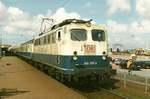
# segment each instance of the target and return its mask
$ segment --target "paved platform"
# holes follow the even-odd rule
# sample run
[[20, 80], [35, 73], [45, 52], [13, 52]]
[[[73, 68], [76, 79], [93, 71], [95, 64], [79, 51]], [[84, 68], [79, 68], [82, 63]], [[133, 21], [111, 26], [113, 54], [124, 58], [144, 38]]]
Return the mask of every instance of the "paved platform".
[[85, 97], [81, 95], [69, 88], [55, 80], [49, 76], [38, 70], [33, 67], [25, 62], [21, 60], [16, 57], [2, 57], [4, 58], [0, 59], [0, 91], [6, 93], [1, 93], [1, 97], [5, 99], [85, 99]]

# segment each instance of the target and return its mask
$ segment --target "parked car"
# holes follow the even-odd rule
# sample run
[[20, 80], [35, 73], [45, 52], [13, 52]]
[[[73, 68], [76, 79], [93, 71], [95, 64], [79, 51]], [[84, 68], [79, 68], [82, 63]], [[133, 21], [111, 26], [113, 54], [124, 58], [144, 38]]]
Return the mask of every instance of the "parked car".
[[127, 68], [127, 64], [128, 60], [123, 59], [119, 58], [117, 58], [113, 60], [113, 63], [120, 66], [122, 68]]

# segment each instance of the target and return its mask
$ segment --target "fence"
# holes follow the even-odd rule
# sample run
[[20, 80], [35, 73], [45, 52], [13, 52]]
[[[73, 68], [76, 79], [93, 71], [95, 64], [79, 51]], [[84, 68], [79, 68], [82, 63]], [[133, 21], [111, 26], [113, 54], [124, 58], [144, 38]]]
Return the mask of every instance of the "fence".
[[146, 89], [142, 90], [146, 93], [148, 93], [150, 85], [150, 78], [146, 77], [142, 77], [135, 75], [130, 74], [130, 75], [126, 73], [120, 73], [118, 74], [112, 78], [117, 79], [123, 81], [123, 85], [125, 89], [127, 87], [127, 83], [130, 83], [128, 82], [133, 83], [139, 85], [145, 86], [143, 87]]

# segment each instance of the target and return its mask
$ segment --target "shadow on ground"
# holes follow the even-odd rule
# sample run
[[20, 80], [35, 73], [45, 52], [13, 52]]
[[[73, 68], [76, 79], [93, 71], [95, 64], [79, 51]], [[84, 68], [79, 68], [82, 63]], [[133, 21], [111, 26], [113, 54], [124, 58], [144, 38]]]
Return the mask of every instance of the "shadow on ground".
[[31, 91], [27, 91], [19, 90], [16, 88], [3, 88], [1, 89], [0, 90], [0, 99], [3, 97], [8, 97], [21, 94], [26, 93]]

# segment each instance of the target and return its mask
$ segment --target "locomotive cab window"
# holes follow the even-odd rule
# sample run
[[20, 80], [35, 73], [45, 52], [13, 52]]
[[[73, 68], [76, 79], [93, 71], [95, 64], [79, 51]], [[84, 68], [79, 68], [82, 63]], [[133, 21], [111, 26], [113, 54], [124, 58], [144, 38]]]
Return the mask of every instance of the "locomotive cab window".
[[98, 30], [94, 29], [93, 31], [92, 29], [92, 40], [95, 41], [105, 41], [105, 32], [102, 30]]
[[84, 29], [72, 29], [71, 32], [71, 40], [76, 41], [85, 41], [87, 38], [87, 31]]

